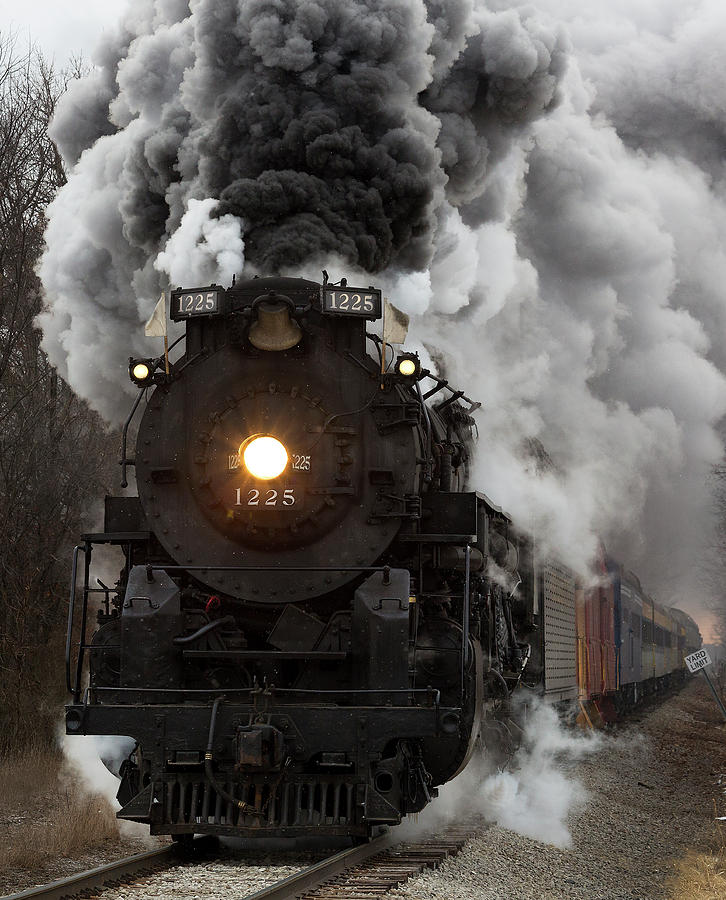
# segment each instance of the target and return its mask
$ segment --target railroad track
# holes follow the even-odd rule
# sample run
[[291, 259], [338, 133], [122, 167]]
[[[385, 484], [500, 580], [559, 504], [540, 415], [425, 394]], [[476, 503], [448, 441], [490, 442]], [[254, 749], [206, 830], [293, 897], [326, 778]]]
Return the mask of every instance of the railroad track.
[[159, 849], [139, 854], [41, 886], [3, 897], [0, 900], [26, 900], [26, 898], [44, 898], [44, 900], [60, 900], [102, 890], [107, 887], [125, 884], [132, 880], [149, 875], [180, 861], [180, 855], [175, 845], [170, 845]]
[[[448, 827], [445, 836], [431, 836], [415, 842], [401, 840], [392, 833], [386, 832], [366, 843], [339, 852], [261, 889], [245, 894], [243, 882], [234, 884], [235, 896], [245, 900], [380, 900], [389, 890], [428, 868], [436, 868], [448, 857], [456, 854], [464, 844], [482, 825]], [[49, 900], [67, 900], [81, 896], [95, 896], [105, 889], [127, 886], [139, 879], [148, 879], [184, 861], [193, 863], [193, 855], [182, 856], [174, 845], [138, 855], [42, 886], [4, 897], [0, 900], [29, 900], [34, 897]]]
[[470, 826], [448, 828], [445, 837], [432, 837], [413, 842], [400, 841], [391, 835], [385, 835], [362, 848], [369, 851], [355, 862], [350, 857], [342, 866], [332, 858], [319, 864], [329, 866], [329, 874], [311, 878], [313, 868], [248, 896], [245, 900], [380, 900], [387, 892], [428, 868], [437, 868], [446, 858], [457, 854], [466, 842], [478, 829]]

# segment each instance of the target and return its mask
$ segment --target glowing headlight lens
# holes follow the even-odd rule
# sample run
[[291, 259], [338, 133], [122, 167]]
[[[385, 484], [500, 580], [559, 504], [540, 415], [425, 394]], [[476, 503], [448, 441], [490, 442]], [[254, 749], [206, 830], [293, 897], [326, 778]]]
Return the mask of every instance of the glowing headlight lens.
[[283, 444], [275, 438], [270, 436], [258, 436], [250, 439], [243, 444], [240, 449], [240, 455], [246, 469], [253, 477], [264, 480], [268, 480], [278, 477], [284, 470], [288, 462], [288, 454]]
[[413, 375], [416, 373], [417, 367], [415, 361], [405, 357], [398, 365], [398, 371], [400, 375], [408, 377]]
[[138, 363], [133, 367], [132, 372], [133, 378], [139, 381], [146, 380], [150, 374], [150, 370], [148, 366], [144, 363]]

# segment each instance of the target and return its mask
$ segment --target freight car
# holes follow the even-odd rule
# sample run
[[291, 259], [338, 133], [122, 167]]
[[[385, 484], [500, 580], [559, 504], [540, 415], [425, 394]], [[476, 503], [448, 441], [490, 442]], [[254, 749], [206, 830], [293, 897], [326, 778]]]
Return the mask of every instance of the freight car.
[[[161, 359], [130, 359], [129, 375], [140, 390], [124, 430], [123, 469], [134, 465], [138, 496], [107, 497], [104, 532], [86, 535], [74, 551], [66, 658], [71, 703], [65, 708], [68, 734], [128, 734], [136, 744], [121, 770], [119, 817], [147, 823], [152, 831], [186, 839], [195, 833], [290, 836], [308, 833], [365, 837], [374, 828], [422, 809], [467, 763], [479, 743], [507, 756], [517, 741], [509, 699], [524, 678], [554, 701], [610, 694], [614, 679], [591, 680], [603, 663], [602, 646], [614, 640], [617, 597], [629, 576], [585, 592], [572, 572], [537, 553], [537, 543], [517, 529], [500, 508], [468, 485], [476, 403], [424, 368], [413, 352], [395, 356], [367, 326], [382, 315], [381, 291], [327, 282], [321, 284], [297, 278], [251, 278], [225, 289], [217, 286], [171, 292], [171, 316], [185, 326], [183, 353], [167, 372]], [[639, 591], [640, 618], [655, 628], [640, 642], [639, 671], [656, 680], [665, 675], [674, 636]], [[101, 545], [119, 548], [124, 564], [115, 587], [92, 586], [92, 552]], [[136, 452], [128, 457], [125, 435], [140, 408]], [[622, 637], [605, 669], [623, 672]], [[99, 597], [96, 629], [90, 634], [91, 599]]]
[[[607, 554], [602, 545], [586, 579], [560, 566], [557, 588], [543, 591], [544, 614], [540, 636], [540, 654], [547, 662], [542, 671], [543, 693], [553, 701], [574, 703], [581, 712], [583, 722], [612, 721], [644, 699], [683, 683], [686, 676], [684, 657], [700, 647], [702, 642], [698, 626], [688, 614], [676, 608], [665, 609], [645, 593], [637, 576]], [[545, 570], [552, 569], [552, 563], [546, 562]]]

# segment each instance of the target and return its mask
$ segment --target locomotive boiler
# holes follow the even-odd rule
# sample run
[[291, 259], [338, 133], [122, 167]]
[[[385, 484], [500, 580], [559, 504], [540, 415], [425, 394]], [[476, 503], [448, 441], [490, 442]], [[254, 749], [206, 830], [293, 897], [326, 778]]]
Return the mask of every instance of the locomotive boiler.
[[[519, 540], [506, 514], [467, 484], [476, 404], [425, 369], [413, 353], [394, 354], [368, 326], [382, 315], [381, 291], [326, 281], [321, 284], [297, 278], [249, 278], [232, 285], [172, 291], [171, 317], [185, 325], [183, 353], [167, 372], [161, 359], [130, 360], [129, 373], [140, 392], [126, 427], [142, 408], [133, 459], [123, 449], [123, 466], [135, 465], [138, 496], [106, 497], [104, 532], [87, 535], [75, 551], [67, 652], [68, 684], [74, 698], [66, 710], [67, 733], [129, 735], [136, 746], [121, 768], [119, 817], [148, 823], [152, 832], [183, 838], [197, 833], [292, 836], [308, 833], [365, 837], [375, 827], [419, 810], [466, 764], [483, 732], [495, 738], [507, 729], [508, 696], [521, 677], [531, 649], [522, 639], [530, 613], [517, 598]], [[100, 543], [122, 548], [124, 565], [115, 588], [91, 586], [91, 554]], [[95, 591], [102, 598], [93, 635], [88, 623]]]

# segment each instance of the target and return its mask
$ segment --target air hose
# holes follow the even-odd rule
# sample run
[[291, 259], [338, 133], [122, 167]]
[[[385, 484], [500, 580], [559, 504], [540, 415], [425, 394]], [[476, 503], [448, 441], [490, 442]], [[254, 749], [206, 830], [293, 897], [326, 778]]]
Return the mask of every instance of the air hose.
[[217, 781], [212, 770], [213, 754], [213, 746], [217, 715], [220, 703], [225, 701], [226, 697], [222, 696], [215, 699], [213, 703], [211, 714], [208, 741], [205, 756], [205, 775], [217, 794], [225, 800], [237, 807], [245, 814], [261, 818], [264, 816], [264, 812], [249, 804], [232, 796]]

